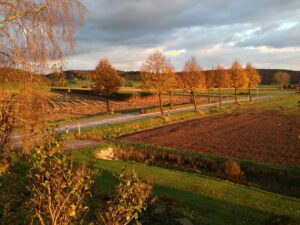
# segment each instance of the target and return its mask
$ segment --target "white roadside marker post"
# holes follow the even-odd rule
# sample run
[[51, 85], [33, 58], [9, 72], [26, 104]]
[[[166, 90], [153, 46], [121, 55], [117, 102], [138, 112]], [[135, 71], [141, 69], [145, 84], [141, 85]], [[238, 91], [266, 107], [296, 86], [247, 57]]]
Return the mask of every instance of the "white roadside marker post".
[[81, 133], [80, 122], [77, 122], [78, 132], [79, 136]]

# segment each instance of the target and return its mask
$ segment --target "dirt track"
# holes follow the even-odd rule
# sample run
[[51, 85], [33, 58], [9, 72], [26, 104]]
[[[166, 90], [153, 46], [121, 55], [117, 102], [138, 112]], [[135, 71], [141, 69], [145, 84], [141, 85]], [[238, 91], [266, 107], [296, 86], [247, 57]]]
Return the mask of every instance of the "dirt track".
[[204, 118], [175, 124], [164, 127], [120, 137], [119, 140], [137, 143], [141, 143], [159, 146], [165, 146], [177, 149], [181, 149], [205, 153], [210, 155], [221, 156], [243, 159], [294, 166], [300, 166], [300, 121], [299, 117], [283, 115], [277, 112], [244, 112]]

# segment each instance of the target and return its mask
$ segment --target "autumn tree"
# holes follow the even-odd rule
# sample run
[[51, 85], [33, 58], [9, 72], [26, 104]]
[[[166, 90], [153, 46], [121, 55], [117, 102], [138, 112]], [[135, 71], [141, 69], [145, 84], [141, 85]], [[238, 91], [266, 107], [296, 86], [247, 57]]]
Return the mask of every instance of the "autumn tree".
[[215, 86], [214, 79], [214, 70], [212, 69], [213, 70], [209, 70], [205, 72], [205, 86], [207, 90], [208, 96], [208, 102], [212, 102], [211, 95], [211, 91], [214, 86]]
[[230, 85], [233, 89], [234, 87], [235, 99], [235, 103], [238, 104], [237, 95], [237, 89], [239, 88], [246, 87], [248, 82], [247, 80], [247, 76], [245, 71], [242, 67], [238, 61], [234, 61], [234, 62], [229, 70], [230, 80]]
[[[73, 39], [76, 27], [83, 24], [84, 20], [84, 13], [85, 9], [79, 0], [4, 0], [0, 2], [0, 60], [1, 70], [6, 72], [1, 73], [1, 82], [3, 80], [7, 89], [10, 85], [17, 81], [21, 84], [20, 91], [8, 92], [1, 90], [0, 97], [6, 97], [0, 102], [1, 114], [1, 127], [0, 138], [1, 142], [0, 161], [0, 193], [0, 218], [2, 224], [4, 217], [9, 218], [6, 224], [20, 224], [20, 221], [16, 221], [14, 215], [24, 204], [23, 198], [19, 198], [20, 194], [27, 198], [20, 190], [23, 184], [27, 182], [18, 182], [25, 177], [23, 175], [26, 159], [14, 158], [15, 152], [10, 151], [8, 158], [6, 149], [11, 147], [9, 140], [11, 135], [16, 127], [25, 126], [31, 130], [33, 124], [42, 119], [38, 116], [43, 113], [44, 108], [44, 99], [39, 99], [40, 96], [35, 92], [33, 85], [36, 77], [34, 72], [44, 72], [51, 69], [61, 69], [63, 61], [63, 53], [70, 50], [74, 49], [74, 43]], [[33, 135], [28, 135], [26, 139], [31, 140]], [[25, 218], [20, 219], [25, 223]]]
[[247, 64], [246, 68], [246, 72], [248, 83], [247, 85], [249, 90], [249, 101], [252, 102], [251, 89], [254, 88], [255, 88], [260, 84], [261, 80], [261, 76], [257, 70], [250, 64]]
[[291, 78], [291, 75], [289, 73], [285, 72], [278, 72], [274, 74], [273, 79], [279, 86], [280, 84], [280, 88], [283, 89], [284, 86], [288, 86], [290, 82]]
[[151, 90], [157, 93], [159, 97], [159, 102], [160, 106], [161, 116], [164, 116], [163, 106], [162, 99], [162, 94], [168, 92], [170, 89], [171, 84], [170, 79], [170, 71], [173, 71], [172, 66], [163, 53], [157, 51], [152, 54], [149, 55], [147, 60], [146, 61], [142, 66], [141, 70], [142, 74], [142, 82], [143, 88], [150, 90]]
[[[16, 90], [17, 99], [15, 98], [11, 103], [17, 111], [16, 116], [17, 120], [15, 124], [26, 123], [27, 119], [24, 115], [30, 116], [30, 113], [25, 113], [22, 106], [26, 106], [26, 111], [31, 113], [32, 120], [41, 121], [36, 116], [43, 113], [42, 111], [37, 112], [38, 106], [37, 102], [34, 102], [34, 98], [38, 95], [35, 91], [33, 86], [37, 77], [33, 72], [44, 72], [51, 69], [60, 69], [63, 64], [63, 56], [65, 52], [70, 51], [74, 49], [74, 36], [76, 27], [82, 25], [84, 21], [85, 7], [77, 0], [5, 0], [0, 2], [0, 9], [1, 13], [0, 20], [0, 64], [5, 73], [1, 73], [1, 80], [5, 82], [5, 86], [15, 85], [16, 81], [21, 84], [22, 93]], [[26, 96], [21, 100], [19, 96], [23, 95], [26, 91]], [[34, 109], [29, 107], [34, 105]]]
[[221, 88], [225, 88], [229, 86], [230, 84], [230, 79], [228, 71], [224, 69], [225, 68], [221, 65], [217, 65], [212, 71], [214, 83], [215, 87], [218, 88], [219, 92], [219, 107], [222, 107], [222, 95]]
[[58, 62], [62, 59], [64, 50], [72, 50], [74, 47], [74, 36], [77, 25], [83, 25], [84, 19], [84, 15], [85, 9], [79, 0], [17, 0], [5, 0], [0, 2], [0, 9], [1, 13], [0, 22], [0, 64], [9, 67], [16, 67], [28, 70], [36, 70], [40, 71], [50, 67], [47, 66], [61, 66]]
[[172, 66], [170, 66], [167, 71], [167, 72], [169, 79], [169, 84], [167, 88], [168, 89], [167, 92], [169, 95], [169, 102], [170, 108], [172, 111], [173, 107], [173, 98], [174, 90], [177, 86], [178, 87], [179, 82], [178, 81], [178, 76], [175, 74], [174, 69]]
[[110, 63], [108, 59], [101, 59], [95, 70], [95, 72], [92, 76], [92, 80], [93, 80], [95, 86], [94, 90], [99, 94], [105, 96], [106, 100], [107, 112], [111, 114], [111, 110], [109, 104], [109, 97], [110, 97], [120, 88], [122, 84], [122, 80], [120, 76]]
[[203, 73], [201, 68], [194, 57], [191, 58], [191, 59], [186, 62], [182, 73], [180, 77], [180, 81], [181, 87], [185, 90], [190, 92], [194, 106], [195, 111], [198, 111], [197, 108], [195, 93], [197, 91], [201, 88], [205, 86], [205, 78], [204, 73]]

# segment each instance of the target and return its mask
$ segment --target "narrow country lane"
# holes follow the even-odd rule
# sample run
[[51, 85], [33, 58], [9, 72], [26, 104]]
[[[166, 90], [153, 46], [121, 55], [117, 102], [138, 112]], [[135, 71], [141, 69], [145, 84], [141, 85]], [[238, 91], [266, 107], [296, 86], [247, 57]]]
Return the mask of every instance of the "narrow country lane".
[[[160, 116], [160, 112], [149, 113], [145, 114], [141, 114], [137, 112], [131, 113], [100, 118], [90, 119], [80, 121], [80, 125], [81, 129], [86, 129], [90, 128], [116, 124], [140, 120], [148, 118], [152, 118]], [[69, 132], [77, 131], [78, 122], [70, 122], [72, 123], [67, 123], [59, 125], [60, 126], [56, 129], [62, 133], [65, 133], [67, 128]], [[11, 137], [15, 147], [20, 147], [22, 143], [22, 137], [20, 133], [16, 133]], [[184, 112], [193, 111], [194, 109], [192, 106], [187, 108], [177, 109], [164, 112], [167, 114], [172, 114]], [[293, 95], [290, 92], [285, 94], [270, 95], [266, 96], [254, 97], [253, 100], [269, 99], [271, 98], [289, 95]], [[207, 109], [214, 108], [218, 107], [218, 103], [211, 104], [201, 105], [197, 107], [201, 110]], [[229, 105], [234, 103], [234, 100], [228, 100], [221, 103], [224, 105]], [[244, 98], [239, 100], [239, 102], [245, 102], [249, 100], [248, 98]]]

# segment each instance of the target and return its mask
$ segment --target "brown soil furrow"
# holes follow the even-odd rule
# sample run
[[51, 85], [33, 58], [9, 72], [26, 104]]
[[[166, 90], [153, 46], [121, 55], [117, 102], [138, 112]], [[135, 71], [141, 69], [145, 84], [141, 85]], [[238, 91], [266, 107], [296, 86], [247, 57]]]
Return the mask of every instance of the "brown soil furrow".
[[300, 133], [300, 124], [299, 117], [267, 112], [263, 113], [246, 113], [230, 114], [214, 117], [210, 117], [184, 122], [120, 137], [119, 140], [152, 145], [157, 146], [164, 146], [179, 149], [202, 152], [211, 155], [259, 161], [270, 163], [274, 163], [292, 166], [300, 166], [300, 140], [298, 136]]

